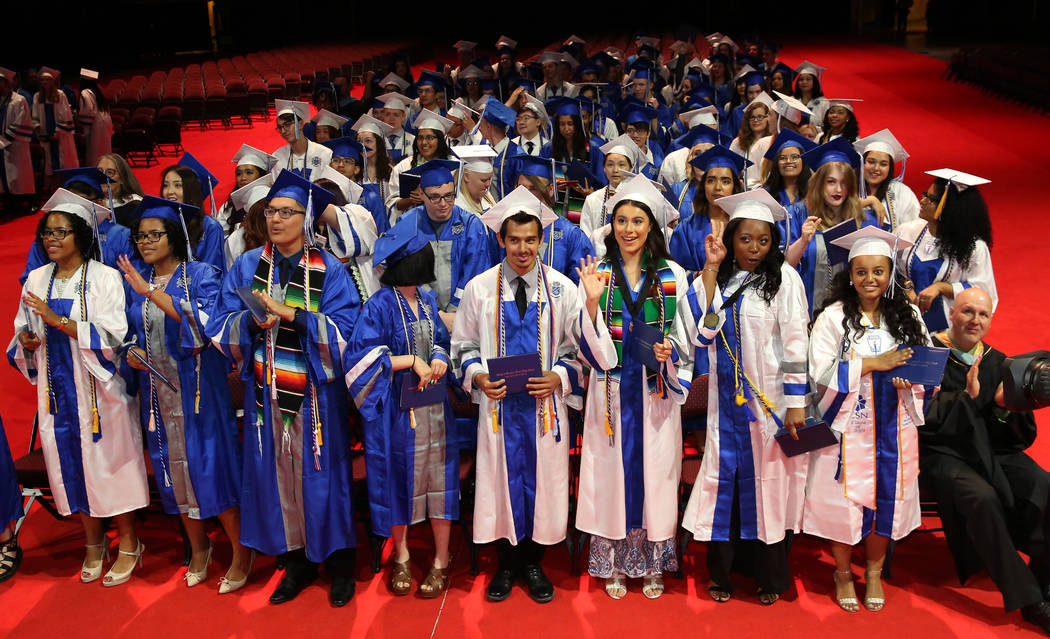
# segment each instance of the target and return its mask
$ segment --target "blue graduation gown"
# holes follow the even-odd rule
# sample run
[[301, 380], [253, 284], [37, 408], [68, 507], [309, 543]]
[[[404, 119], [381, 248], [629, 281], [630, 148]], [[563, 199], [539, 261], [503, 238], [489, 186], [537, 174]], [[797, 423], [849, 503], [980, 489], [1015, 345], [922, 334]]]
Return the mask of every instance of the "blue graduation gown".
[[[361, 196], [358, 201], [359, 204], [368, 210], [372, 215], [376, 224], [378, 234], [380, 235], [390, 228], [389, 220], [383, 200], [379, 197], [378, 188], [378, 184], [365, 185]], [[375, 188], [368, 188], [370, 186]]]
[[225, 273], [225, 258], [224, 249], [225, 235], [221, 224], [209, 215], [202, 215], [203, 231], [201, 239], [193, 249], [195, 260], [202, 261], [215, 267], [221, 273]]
[[[117, 258], [122, 255], [126, 255], [130, 257], [133, 253], [129, 229], [116, 223], [112, 219], [108, 218], [98, 223], [98, 230], [102, 244], [101, 258], [103, 263], [117, 269]], [[25, 269], [19, 278], [20, 284], [24, 284], [30, 272], [43, 265], [48, 264], [50, 260], [37, 242], [34, 238], [28, 252]]]
[[[350, 392], [363, 419], [371, 527], [374, 534], [389, 537], [392, 526], [413, 524], [414, 464], [415, 431], [411, 425], [409, 411], [400, 410], [399, 399], [402, 379], [411, 373], [410, 369], [392, 372], [390, 357], [410, 354], [395, 290], [389, 287], [382, 287], [365, 303], [346, 352], [344, 367]], [[429, 517], [452, 520], [459, 519], [459, 474], [460, 452], [451, 404], [446, 393], [442, 406], [445, 429], [443, 476], [444, 512], [429, 512]], [[450, 336], [439, 316], [436, 298], [431, 292], [420, 291], [419, 303], [428, 305], [435, 327], [435, 348], [431, 359], [440, 359], [449, 365]], [[410, 308], [404, 307], [405, 319], [409, 327], [417, 320]]]
[[510, 193], [516, 187], [517, 179], [516, 162], [511, 159], [519, 153], [520, 147], [509, 139], [506, 148], [493, 159], [494, 174], [491, 188], [496, 191], [495, 198], [498, 201]]
[[[220, 275], [212, 266], [199, 262], [186, 263], [191, 301], [191, 313], [181, 306], [187, 295], [181, 281], [183, 272], [180, 266], [163, 290], [170, 296], [183, 319], [180, 323], [165, 315], [164, 334], [168, 353], [178, 368], [178, 380], [170, 380], [178, 386], [182, 410], [186, 458], [193, 491], [199, 510], [200, 520], [215, 516], [238, 504], [241, 487], [241, 447], [236, 419], [230, 400], [226, 376], [229, 367], [224, 356], [204, 336], [204, 321], [215, 305], [220, 286]], [[156, 424], [153, 432], [149, 431], [151, 401], [149, 372], [129, 369], [124, 357], [121, 365], [136, 375], [140, 392], [139, 412], [164, 510], [171, 515], [180, 513], [173, 486], [165, 478], [169, 467], [167, 432], [163, 424], [164, 416], [158, 408], [155, 416]], [[128, 325], [137, 337], [139, 346], [143, 347], [147, 340], [142, 314], [145, 298], [125, 283]], [[148, 266], [143, 275], [148, 281], [153, 269]], [[198, 354], [200, 366], [199, 381], [196, 372]], [[195, 398], [199, 388], [199, 407]], [[153, 387], [163, 384], [158, 380]]]
[[[345, 344], [360, 311], [360, 300], [344, 267], [334, 256], [322, 250], [326, 276], [318, 313], [306, 312], [306, 334], [299, 337], [307, 369], [307, 391], [300, 413], [303, 423], [302, 493], [306, 532], [306, 554], [310, 561], [320, 562], [334, 551], [356, 545], [351, 508], [351, 479], [350, 439], [347, 420], [349, 410], [341, 357]], [[265, 401], [263, 408], [263, 423], [261, 427], [250, 419], [245, 426], [244, 469], [241, 497], [241, 543], [267, 554], [279, 554], [288, 551], [275, 469], [277, 451], [274, 444], [273, 429], [282, 427], [280, 417], [271, 413], [271, 401]], [[219, 298], [205, 332], [228, 358], [236, 364], [245, 384], [245, 405], [250, 416], [255, 406], [255, 351], [264, 348], [263, 334], [254, 332], [255, 322], [235, 292], [238, 287], [251, 286], [264, 246], [240, 255], [223, 280]], [[312, 453], [314, 436], [308, 424], [312, 421], [310, 389], [316, 389], [322, 444], [316, 466]], [[270, 397], [270, 385], [263, 381], [263, 396]], [[273, 275], [276, 285], [279, 271], [275, 267]]]
[[4, 431], [2, 420], [0, 420], [0, 528], [23, 517], [23, 502], [17, 478], [16, 471], [6, 435]]

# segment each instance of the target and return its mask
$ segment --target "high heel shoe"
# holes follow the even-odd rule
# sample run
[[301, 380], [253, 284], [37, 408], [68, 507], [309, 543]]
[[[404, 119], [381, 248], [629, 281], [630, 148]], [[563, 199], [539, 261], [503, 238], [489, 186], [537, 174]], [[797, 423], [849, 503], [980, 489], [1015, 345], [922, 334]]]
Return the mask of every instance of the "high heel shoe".
[[[866, 591], [866, 595], [864, 601], [864, 607], [871, 612], [878, 612], [885, 606], [885, 596], [877, 597], [869, 596]], [[879, 578], [881, 586], [881, 575], [882, 569], [866, 571], [865, 576], [866, 584], [870, 584], [872, 575]], [[868, 589], [870, 592], [870, 585]]]
[[251, 550], [249, 563], [243, 578], [239, 580], [232, 580], [224, 576], [220, 579], [219, 586], [219, 594], [227, 594], [240, 589], [246, 584], [256, 556], [255, 550]]
[[89, 549], [94, 548], [102, 548], [102, 555], [98, 565], [94, 568], [88, 568], [86, 558], [82, 565], [82, 569], [80, 574], [80, 578], [83, 583], [90, 583], [100, 578], [102, 574], [102, 570], [109, 554], [106, 542], [98, 544], [87, 544], [85, 547]]
[[859, 611], [859, 604], [856, 595], [843, 597], [838, 595], [838, 588], [840, 584], [844, 585], [847, 581], [838, 579], [840, 575], [845, 575], [849, 576], [849, 581], [850, 589], [853, 590], [852, 570], [838, 571], [837, 569], [834, 573], [834, 580], [836, 588], [836, 600], [838, 604], [844, 611], [853, 613]]
[[209, 540], [209, 545], [207, 550], [203, 569], [197, 572], [191, 571], [188, 568], [184, 577], [187, 587], [192, 587], [206, 580], [207, 576], [208, 567], [210, 563], [214, 546]]
[[135, 557], [132, 567], [123, 573], [117, 573], [111, 568], [103, 579], [103, 586], [108, 587], [112, 587], [126, 583], [130, 578], [135, 568], [142, 566], [142, 558], [145, 548], [141, 540], [138, 540], [138, 546], [135, 552], [131, 552], [119, 550], [119, 554], [129, 555]]

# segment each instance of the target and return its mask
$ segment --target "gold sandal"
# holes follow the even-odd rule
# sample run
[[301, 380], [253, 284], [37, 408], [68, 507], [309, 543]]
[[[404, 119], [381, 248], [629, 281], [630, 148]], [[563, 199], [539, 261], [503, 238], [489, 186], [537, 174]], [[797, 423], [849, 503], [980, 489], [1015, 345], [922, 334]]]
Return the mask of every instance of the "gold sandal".
[[439, 568], [432, 566], [426, 578], [420, 585], [418, 592], [419, 596], [426, 599], [439, 597], [448, 587], [450, 580], [449, 567]]
[[390, 588], [394, 595], [399, 596], [403, 596], [409, 594], [411, 587], [411, 573], [409, 561], [401, 562], [394, 561], [391, 572], [389, 584]]

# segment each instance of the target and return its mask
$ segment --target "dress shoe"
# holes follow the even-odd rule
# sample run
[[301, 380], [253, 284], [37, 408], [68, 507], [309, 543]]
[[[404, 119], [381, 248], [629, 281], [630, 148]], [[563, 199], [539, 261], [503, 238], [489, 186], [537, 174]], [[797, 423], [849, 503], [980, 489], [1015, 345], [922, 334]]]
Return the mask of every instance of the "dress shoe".
[[352, 576], [343, 576], [337, 575], [332, 577], [332, 582], [329, 600], [332, 605], [336, 607], [344, 607], [354, 596], [356, 587], [355, 582]]
[[238, 580], [232, 580], [225, 576], [220, 579], [218, 594], [227, 594], [243, 588], [247, 581], [256, 557], [256, 550], [251, 550], [250, 555], [249, 564], [242, 579]]
[[1045, 633], [1050, 635], [1050, 604], [1044, 601], [1024, 607], [1021, 610], [1023, 619], [1027, 622], [1031, 623], [1039, 627]]
[[311, 575], [310, 571], [303, 570], [301, 574], [292, 575], [288, 570], [291, 566], [289, 561], [285, 576], [281, 581], [268, 600], [274, 604], [278, 604], [293, 600], [304, 589], [317, 578], [316, 566]]
[[184, 578], [188, 587], [192, 587], [199, 584], [207, 579], [208, 566], [209, 566], [213, 552], [214, 546], [210, 541], [206, 553], [203, 570], [197, 572], [191, 571], [187, 568]]
[[141, 540], [137, 540], [138, 545], [135, 552], [129, 552], [122, 550], [118, 550], [119, 554], [135, 557], [135, 560], [127, 571], [118, 574], [112, 567], [107, 573], [103, 579], [102, 586], [109, 587], [118, 586], [128, 581], [136, 567], [141, 567], [142, 563], [142, 558], [145, 548]]
[[505, 600], [510, 596], [513, 586], [515, 576], [512, 570], [506, 569], [499, 569], [489, 583], [486, 594], [488, 600], [496, 602]]
[[102, 554], [98, 565], [93, 568], [88, 568], [86, 558], [82, 566], [80, 576], [82, 583], [89, 583], [95, 581], [101, 577], [105, 561], [108, 560], [108, 546], [104, 543], [98, 544], [88, 544], [85, 548], [102, 548]]
[[532, 599], [538, 603], [546, 603], [551, 601], [554, 596], [554, 589], [553, 585], [543, 572], [539, 564], [529, 564], [524, 567], [523, 574], [523, 578], [528, 588], [529, 594]]

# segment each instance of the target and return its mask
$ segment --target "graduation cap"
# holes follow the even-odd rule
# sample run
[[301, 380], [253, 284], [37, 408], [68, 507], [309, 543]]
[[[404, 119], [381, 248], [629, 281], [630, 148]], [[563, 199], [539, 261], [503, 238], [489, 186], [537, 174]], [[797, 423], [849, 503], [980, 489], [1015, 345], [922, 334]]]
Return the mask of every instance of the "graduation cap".
[[761, 59], [755, 56], [749, 54], [743, 53], [737, 53], [736, 58], [738, 63], [753, 67], [756, 67], [762, 64]]
[[586, 41], [579, 37], [573, 34], [562, 43], [567, 46], [581, 45], [581, 46], [586, 44]]
[[303, 225], [305, 241], [310, 245], [314, 244], [313, 229], [314, 211], [319, 210], [324, 211], [334, 198], [332, 193], [297, 174], [284, 168], [275, 180], [267, 195], [267, 200], [271, 201], [275, 198], [289, 198], [306, 207]]
[[722, 167], [731, 169], [738, 178], [744, 169], [754, 164], [745, 157], [721, 145], [716, 145], [689, 161], [690, 165], [706, 173], [709, 169]]
[[420, 76], [416, 83], [417, 87], [429, 86], [435, 89], [435, 91], [440, 92], [444, 91], [446, 86], [444, 76], [436, 72], [425, 69], [421, 71]]
[[85, 68], [81, 68], [79, 74], [82, 79], [93, 80], [97, 81], [99, 77], [99, 73], [98, 71]]
[[327, 110], [328, 109], [322, 109], [310, 120], [319, 126], [329, 126], [336, 129], [337, 131], [341, 131], [343, 127], [349, 120], [349, 119]]
[[799, 66], [795, 67], [794, 71], [798, 75], [805, 73], [812, 75], [818, 79], [818, 82], [826, 70], [826, 68], [806, 60], [802, 62]]
[[510, 193], [503, 198], [481, 216], [482, 222], [495, 233], [499, 234], [505, 221], [512, 216], [519, 213], [525, 213], [534, 217], [540, 221], [542, 228], [546, 228], [558, 218], [557, 214], [544, 204], [523, 185], [519, 185]]
[[236, 166], [245, 165], [249, 165], [257, 167], [264, 173], [268, 173], [276, 163], [277, 159], [272, 155], [246, 144], [242, 144], [231, 160]]
[[[896, 269], [896, 252], [910, 248], [914, 244], [873, 224], [854, 231], [831, 241], [833, 245], [849, 251], [847, 260], [852, 261], [855, 257], [866, 256], [883, 256], [891, 259], [891, 273]], [[884, 295], [890, 296], [896, 279], [891, 277], [891, 282]]]
[[213, 196], [213, 188], [218, 185], [219, 181], [204, 165], [187, 151], [178, 162], [178, 164], [190, 168], [196, 175], [202, 187], [202, 192], [211, 200], [212, 217], [217, 217], [215, 198]]
[[399, 92], [392, 92], [375, 97], [383, 104], [383, 108], [400, 110], [406, 113], [412, 100]]
[[765, 190], [760, 188], [751, 191], [747, 191], [715, 199], [715, 204], [729, 215], [731, 219], [751, 219], [768, 222], [772, 224], [787, 217], [787, 210]]
[[530, 94], [526, 93], [525, 96], [526, 101], [523, 108], [527, 109], [534, 113], [541, 122], [541, 127], [545, 129], [549, 123], [548, 113], [544, 103], [537, 98]]
[[561, 61], [561, 53], [547, 50], [539, 55], [536, 60], [539, 64], [557, 63]]
[[800, 123], [803, 115], [812, 116], [812, 111], [799, 100], [792, 96], [781, 93], [774, 90], [773, 92], [777, 99], [773, 104], [772, 109], [782, 117], [796, 124]]
[[342, 137], [328, 140], [321, 144], [332, 151], [333, 157], [341, 157], [353, 159], [359, 163], [364, 155], [364, 146], [353, 137], [349, 136]]
[[762, 86], [765, 82], [766, 78], [763, 74], [755, 70], [751, 70], [742, 77], [746, 87], [757, 86]]
[[453, 160], [434, 159], [404, 172], [412, 175], [416, 175], [420, 176], [420, 188], [424, 188], [433, 187], [455, 182], [451, 172], [458, 169], [460, 165], [459, 162]]
[[[707, 83], [699, 83], [693, 87], [689, 95], [691, 100], [695, 100], [707, 104], [713, 105], [715, 98], [715, 89]], [[717, 105], [715, 105], [716, 111], [717, 109]]]
[[731, 61], [729, 57], [724, 54], [716, 53], [709, 56], [707, 60], [709, 64], [721, 63], [728, 66]]
[[348, 202], [352, 202], [356, 199], [354, 196], [353, 184], [350, 179], [330, 166], [324, 166], [311, 175], [313, 182], [318, 182], [322, 180], [328, 180], [334, 183], [338, 187], [344, 198]]
[[854, 147], [859, 154], [863, 155], [869, 152], [874, 151], [885, 153], [890, 156], [891, 161], [899, 161], [903, 162], [909, 155], [904, 148], [888, 128], [858, 140], [854, 143]]
[[810, 140], [804, 136], [788, 129], [784, 129], [778, 133], [772, 141], [768, 150], [764, 155], [765, 159], [776, 162], [779, 155], [785, 148], [798, 148], [801, 155], [816, 148], [818, 144]]
[[707, 105], [707, 106], [696, 108], [680, 113], [679, 118], [691, 129], [702, 124], [717, 126], [718, 110], [714, 105]]
[[461, 120], [467, 117], [468, 113], [474, 116], [480, 115], [480, 113], [466, 105], [465, 101], [461, 98], [457, 98], [451, 105], [446, 114], [446, 117], [453, 118]]
[[14, 83], [15, 72], [9, 69], [0, 66], [0, 77], [8, 81], [8, 83]]
[[[639, 174], [622, 182], [616, 192], [607, 202], [607, 209], [612, 212], [620, 202], [625, 201], [640, 202], [648, 208], [661, 228], [666, 228], [672, 221], [678, 217], [678, 212], [663, 196], [652, 181], [644, 175]], [[612, 215], [609, 224], [611, 226]]]
[[575, 77], [580, 78], [587, 73], [600, 74], [600, 68], [595, 62], [588, 60], [581, 63], [575, 70]]
[[64, 212], [78, 217], [94, 228], [96, 221], [96, 217], [99, 213], [106, 214], [112, 214], [110, 210], [73, 193], [64, 188], [59, 188], [40, 209], [46, 212]]
[[53, 68], [45, 66], [41, 66], [38, 72], [40, 77], [46, 76], [50, 77], [56, 81], [56, 83], [59, 81], [61, 74], [59, 71]]
[[641, 106], [637, 104], [629, 103], [622, 109], [622, 116], [623, 122], [627, 125], [645, 122], [644, 123], [649, 124], [652, 119], [657, 118], [658, 114], [656, 110], [648, 106]]
[[755, 68], [749, 64], [745, 64], [736, 70], [734, 77], [733, 76], [734, 81], [740, 80], [741, 78], [749, 73], [756, 72]]
[[63, 180], [63, 187], [68, 189], [71, 184], [75, 182], [79, 182], [88, 186], [92, 189], [100, 194], [103, 192], [102, 185], [108, 183], [109, 179], [102, 171], [95, 167], [83, 167], [81, 168], [76, 168], [56, 170], [54, 174]]
[[508, 86], [511, 91], [520, 87], [521, 87], [525, 90], [535, 93], [537, 89], [537, 83], [532, 79], [521, 76], [514, 76], [508, 79]]
[[309, 106], [306, 102], [280, 99], [275, 99], [275, 104], [276, 114], [278, 118], [283, 115], [292, 115], [294, 122], [294, 128], [296, 139], [298, 139], [300, 122], [310, 121]]
[[477, 65], [471, 64], [460, 69], [457, 73], [457, 81], [464, 84], [466, 80], [473, 79], [481, 79], [486, 75]]
[[691, 148], [699, 144], [707, 144], [718, 145], [721, 141], [721, 136], [719, 131], [704, 124], [698, 124], [689, 129], [685, 134], [675, 139], [675, 143], [685, 148]]
[[417, 130], [424, 129], [439, 131], [442, 136], [447, 135], [449, 131], [455, 124], [454, 122], [429, 109], [422, 109], [415, 119], [413, 125]]
[[482, 117], [489, 122], [494, 125], [505, 128], [515, 126], [516, 114], [514, 110], [497, 100], [488, 100], [485, 104], [484, 111]]
[[247, 212], [259, 201], [267, 199], [270, 189], [274, 182], [273, 175], [268, 173], [244, 186], [237, 189], [231, 192], [230, 196], [235, 208], [242, 211]]
[[477, 47], [477, 43], [464, 40], [461, 40], [456, 42], [453, 46], [457, 52], [462, 51], [472, 51]]
[[649, 44], [644, 44], [638, 48], [637, 56], [647, 56], [652, 59], [656, 59], [659, 55], [658, 50], [653, 46]]
[[411, 84], [399, 75], [391, 72], [382, 78], [377, 84], [381, 87], [396, 86], [398, 91], [403, 91], [409, 88]]
[[833, 107], [840, 106], [852, 112], [854, 109], [853, 104], [859, 102], [863, 102], [863, 99], [848, 99], [837, 98], [833, 99], [828, 99], [828, 101], [825, 113]]
[[622, 50], [618, 48], [613, 46], [609, 46], [602, 51], [607, 55], [613, 60], [613, 64], [610, 64], [610, 66], [614, 66], [618, 64], [622, 64], [624, 58], [624, 54]]
[[496, 49], [503, 53], [503, 49], [507, 49], [510, 53], [514, 53], [518, 46], [518, 42], [504, 35], [501, 35], [495, 44]]
[[182, 228], [187, 244], [186, 248], [188, 260], [193, 260], [192, 245], [186, 224], [186, 217], [192, 218], [201, 214], [200, 208], [180, 202], [148, 195], [143, 198], [136, 210], [137, 219], [154, 218], [168, 220], [179, 224]]
[[845, 138], [840, 137], [811, 149], [803, 154], [803, 161], [814, 171], [826, 163], [835, 161], [847, 163], [856, 168], [860, 166], [860, 157], [852, 146]]
[[369, 132], [384, 139], [394, 131], [392, 126], [368, 114], [363, 114], [359, 116], [352, 129], [358, 135], [363, 132]]
[[631, 168], [640, 170], [647, 162], [647, 158], [643, 154], [635, 142], [625, 133], [610, 141], [600, 147], [600, 151], [606, 156], [610, 154], [617, 154], [626, 157], [631, 165]]
[[[949, 186], [954, 185], [959, 194], [970, 188], [990, 183], [990, 180], [977, 176], [963, 172], [948, 168], [926, 171], [926, 175], [946, 180]], [[939, 220], [948, 196], [949, 189], [946, 186], [934, 214], [934, 220]]]
[[756, 104], [762, 104], [766, 106], [768, 111], [772, 111], [774, 106], [774, 99], [766, 92], [762, 90], [745, 108], [745, 110]]
[[493, 166], [492, 162], [498, 155], [494, 149], [488, 145], [483, 144], [481, 145], [464, 145], [453, 147], [452, 152], [463, 164], [463, 168], [474, 173], [489, 174], [493, 172]]
[[544, 104], [546, 113], [555, 118], [563, 116], [581, 116], [581, 99], [559, 96], [548, 100]]
[[795, 75], [794, 69], [782, 62], [778, 62], [769, 72], [770, 79], [774, 73], [781, 73], [784, 77], [786, 83], [789, 87], [793, 82]]
[[424, 249], [429, 243], [427, 235], [417, 232], [416, 226], [400, 225], [395, 225], [381, 235], [375, 242], [372, 262], [374, 267], [381, 267], [388, 268], [404, 259]]
[[589, 57], [589, 59], [596, 64], [607, 68], [615, 66], [620, 62], [606, 51], [600, 51]]
[[517, 175], [535, 176], [553, 182], [554, 178], [554, 168], [552, 159], [535, 156], [530, 155], [524, 152], [520, 152], [510, 157], [515, 163], [516, 170]]

